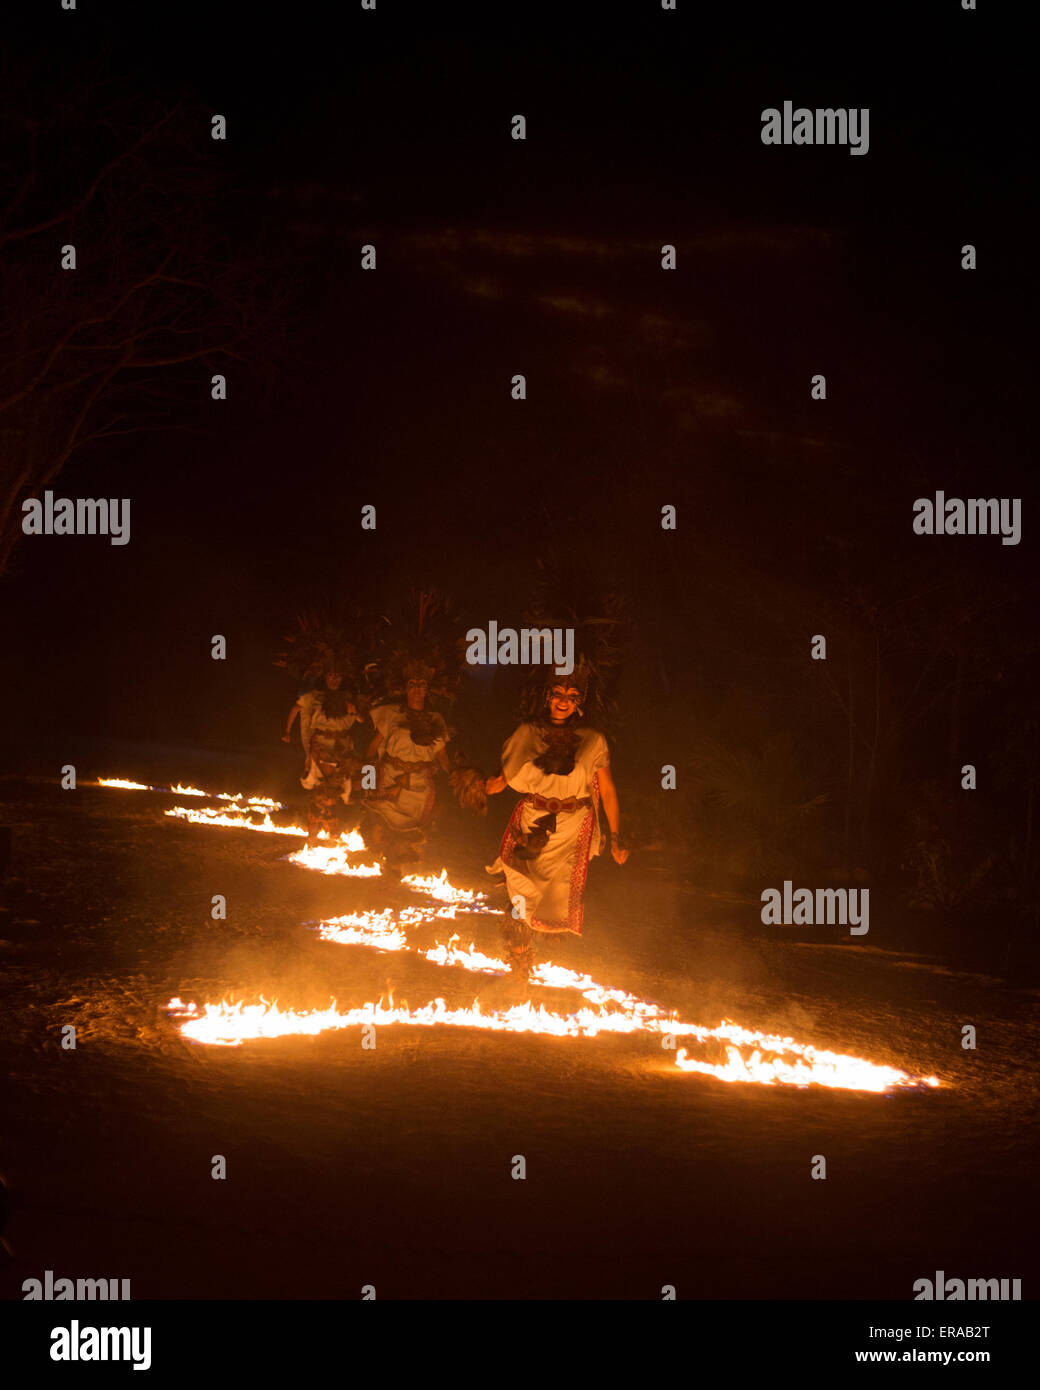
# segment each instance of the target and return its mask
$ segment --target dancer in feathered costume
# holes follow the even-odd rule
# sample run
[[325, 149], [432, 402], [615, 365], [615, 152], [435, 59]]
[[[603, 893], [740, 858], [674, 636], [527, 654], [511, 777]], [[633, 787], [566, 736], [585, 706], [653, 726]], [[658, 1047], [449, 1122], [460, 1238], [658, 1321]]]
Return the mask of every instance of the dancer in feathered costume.
[[350, 801], [353, 779], [360, 767], [350, 734], [359, 717], [353, 684], [354, 648], [344, 627], [327, 616], [310, 614], [299, 617], [297, 631], [287, 638], [288, 650], [276, 660], [301, 682], [321, 678], [319, 686], [302, 694], [291, 708], [282, 741], [289, 743], [294, 722], [298, 717], [305, 760], [300, 784], [308, 793], [308, 843], [315, 843], [321, 830], [334, 839], [342, 830], [342, 810]]
[[367, 845], [383, 857], [388, 866], [399, 867], [421, 860], [436, 802], [436, 773], [448, 772], [459, 800], [479, 812], [487, 809], [481, 774], [466, 767], [451, 745], [453, 734], [436, 702], [451, 702], [460, 676], [461, 625], [444, 595], [431, 591], [414, 594], [407, 613], [396, 623], [388, 620], [380, 662], [387, 688], [387, 696], [371, 705], [369, 712], [375, 731], [367, 758], [378, 758], [377, 789], [363, 803], [362, 831]]
[[503, 929], [512, 971], [525, 982], [534, 964], [539, 933], [582, 932], [585, 886], [590, 859], [600, 853], [603, 843], [599, 813], [601, 805], [610, 829], [612, 858], [622, 865], [629, 855], [620, 838], [620, 808], [605, 735], [586, 718], [586, 712], [604, 714], [608, 708], [604, 681], [616, 650], [610, 641], [621, 622], [619, 604], [613, 602], [607, 610], [615, 615], [583, 622], [571, 611], [555, 612], [547, 623], [544, 606], [536, 609], [538, 626], [574, 627], [579, 651], [585, 646], [571, 676], [541, 675], [527, 693], [525, 718], [503, 746], [501, 772], [486, 783], [487, 794], [494, 795], [510, 786], [521, 795], [504, 833], [498, 858], [487, 872], [504, 875], [512, 909]]

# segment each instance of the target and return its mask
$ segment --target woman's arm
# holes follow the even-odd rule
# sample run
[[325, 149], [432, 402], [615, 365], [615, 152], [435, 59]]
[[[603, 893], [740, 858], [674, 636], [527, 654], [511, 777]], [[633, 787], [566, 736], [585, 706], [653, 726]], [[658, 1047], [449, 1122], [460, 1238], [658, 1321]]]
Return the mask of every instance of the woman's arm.
[[620, 810], [618, 794], [609, 767], [604, 765], [597, 773], [600, 796], [611, 833], [611, 853], [617, 864], [623, 864], [627, 859], [630, 852], [619, 845]]
[[298, 701], [291, 709], [289, 715], [285, 731], [282, 737], [282, 741], [287, 743], [291, 741], [291, 733], [294, 722], [301, 712], [301, 706]]

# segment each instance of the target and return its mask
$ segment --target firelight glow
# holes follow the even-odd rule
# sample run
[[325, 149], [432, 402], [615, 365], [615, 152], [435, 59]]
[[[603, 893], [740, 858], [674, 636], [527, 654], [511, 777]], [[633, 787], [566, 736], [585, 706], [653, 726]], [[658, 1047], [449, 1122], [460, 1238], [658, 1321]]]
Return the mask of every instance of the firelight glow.
[[278, 825], [273, 822], [269, 811], [265, 811], [264, 819], [259, 822], [250, 818], [254, 813], [249, 807], [234, 803], [223, 808], [191, 807], [172, 807], [163, 813], [169, 817], [185, 820], [191, 823], [229, 828], [235, 828], [267, 833], [299, 837], [308, 835], [305, 827], [293, 824], [286, 826]]
[[111, 788], [140, 790], [210, 799], [233, 803], [243, 803], [253, 810], [287, 810], [285, 804], [273, 799], [259, 796], [245, 797], [243, 793], [215, 793], [180, 783], [170, 787], [140, 783], [131, 780], [118, 778], [99, 778], [93, 785]]
[[[384, 1000], [341, 1011], [334, 1000], [328, 1009], [308, 1011], [282, 1010], [276, 1002], [205, 1004], [201, 1007], [175, 999], [166, 1007], [179, 1020], [182, 1034], [195, 1042], [230, 1047], [261, 1038], [307, 1035], [365, 1024], [466, 1027], [498, 1032], [533, 1033], [558, 1037], [595, 1037], [603, 1033], [667, 1035], [725, 1052], [726, 1062], [692, 1058], [685, 1046], [676, 1050], [675, 1065], [681, 1072], [693, 1072], [725, 1082], [810, 1086], [873, 1092], [939, 1086], [936, 1077], [916, 1078], [900, 1070], [796, 1042], [793, 1038], [752, 1031], [725, 1019], [715, 1029], [687, 1022], [653, 1003], [599, 984], [589, 976], [546, 962], [536, 966], [531, 982], [539, 987], [576, 990], [586, 1002], [564, 1015], [529, 1002], [501, 1011], [486, 1011], [478, 1004], [451, 1010], [441, 997], [416, 1010]], [[460, 944], [458, 934], [425, 949], [409, 945], [404, 927], [457, 911], [455, 904], [439, 908], [353, 912], [315, 924], [320, 939], [331, 943], [413, 953], [438, 966], [456, 966], [479, 974], [506, 975], [507, 962]]]
[[[306, 846], [287, 856], [289, 862], [327, 874], [333, 874], [357, 877], [375, 877], [381, 875], [381, 865], [377, 862], [370, 864], [350, 864], [347, 856], [357, 852], [347, 840], [342, 839], [325, 845]], [[364, 849], [363, 840], [359, 848]]]
[[463, 905], [469, 913], [493, 913], [499, 910], [489, 907], [486, 895], [474, 890], [468, 890], [452, 886], [447, 878], [447, 869], [443, 869], [439, 876], [430, 875], [425, 877], [417, 875], [409, 875], [402, 878], [401, 882], [416, 891], [445, 903]]
[[[572, 1038], [644, 1033], [686, 1041], [725, 1054], [725, 1062], [691, 1056], [686, 1046], [676, 1049], [674, 1064], [677, 1071], [712, 1077], [719, 1081], [875, 1092], [939, 1087], [937, 1077], [915, 1077], [899, 1069], [799, 1043], [791, 1038], [753, 1031], [725, 1019], [714, 1029], [684, 1021], [650, 1001], [598, 984], [591, 977], [545, 961], [535, 967], [530, 980], [536, 987], [576, 991], [584, 1002], [565, 1015], [527, 1001], [504, 1010], [483, 1010], [478, 1001], [469, 1007], [451, 1008], [439, 997], [419, 1008], [394, 1004], [392, 997], [341, 1011], [334, 999], [327, 1009], [304, 1011], [281, 1008], [277, 1001], [204, 1003], [201, 1007], [174, 997], [166, 1007], [186, 1038], [205, 1045], [234, 1046], [264, 1038], [319, 1034], [326, 1031], [368, 1025], [446, 1026]], [[439, 875], [408, 875], [401, 883], [433, 900], [430, 906], [349, 913], [317, 923], [319, 938], [330, 943], [412, 953], [437, 966], [456, 967], [482, 975], [508, 975], [507, 962], [460, 943], [458, 933], [425, 949], [409, 945], [405, 929], [465, 913], [495, 913], [485, 894], [451, 885], [445, 868]], [[98, 785], [127, 789], [161, 791], [225, 801], [223, 809], [174, 807], [164, 814], [198, 824], [249, 829], [272, 834], [307, 835], [303, 826], [276, 826], [269, 813], [285, 807], [265, 798], [213, 794], [180, 784], [169, 790], [120, 779], [99, 779]], [[372, 877], [381, 875], [380, 864], [350, 864], [347, 857], [366, 851], [361, 834], [354, 830], [324, 844], [308, 845], [287, 856], [288, 861], [327, 874]]]
[[[254, 1005], [226, 1000], [200, 1007], [174, 997], [166, 1010], [179, 1021], [181, 1034], [195, 1042], [220, 1046], [239, 1046], [246, 1041], [294, 1035], [315, 1035], [327, 1031], [367, 1025], [447, 1026], [575, 1038], [642, 1031], [686, 1037], [703, 1044], [722, 1043], [727, 1062], [693, 1061], [682, 1047], [675, 1058], [677, 1067], [723, 1081], [808, 1086], [875, 1092], [939, 1086], [937, 1078], [915, 1078], [897, 1069], [796, 1043], [793, 1039], [752, 1032], [724, 1019], [716, 1029], [668, 1018], [634, 1015], [583, 1006], [564, 1016], [528, 1002], [502, 1011], [483, 1011], [479, 1004], [452, 1010], [441, 997], [422, 1007], [395, 1006], [392, 998], [341, 1011], [334, 1000], [327, 1009], [307, 1011], [284, 1010], [264, 999]], [[740, 1048], [752, 1048], [747, 1057]]]

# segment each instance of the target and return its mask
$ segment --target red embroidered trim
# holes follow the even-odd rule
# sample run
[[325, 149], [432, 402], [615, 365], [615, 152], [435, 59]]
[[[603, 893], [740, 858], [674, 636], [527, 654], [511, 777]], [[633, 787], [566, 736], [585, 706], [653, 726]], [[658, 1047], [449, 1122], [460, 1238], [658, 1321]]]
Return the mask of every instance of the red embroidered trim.
[[575, 858], [572, 868], [567, 920], [549, 922], [532, 915], [530, 925], [536, 929], [546, 931], [570, 931], [581, 937], [582, 933], [585, 883], [587, 878], [593, 823], [593, 813], [590, 809], [583, 821], [577, 841]]
[[523, 798], [516, 803], [504, 833], [500, 848], [500, 857], [504, 863], [509, 863], [509, 857], [520, 835], [520, 824], [523, 808], [526, 803]]
[[[587, 813], [579, 832], [571, 875], [567, 921], [546, 921], [533, 915], [529, 923], [534, 929], [551, 932], [570, 931], [581, 937], [584, 911], [584, 894], [588, 870], [592, 835], [599, 808], [599, 780], [598, 773], [593, 777], [592, 789], [594, 804]], [[504, 832], [500, 848], [500, 859], [513, 868], [509, 857], [521, 833], [521, 815], [527, 799], [522, 798], [516, 805]]]

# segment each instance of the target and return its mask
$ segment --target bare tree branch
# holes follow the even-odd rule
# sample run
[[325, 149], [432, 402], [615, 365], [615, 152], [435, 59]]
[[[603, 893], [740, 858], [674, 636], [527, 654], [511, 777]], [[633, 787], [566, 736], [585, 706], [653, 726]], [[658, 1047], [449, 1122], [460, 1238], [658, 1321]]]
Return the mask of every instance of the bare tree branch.
[[45, 219], [27, 227], [0, 233], [0, 250], [9, 242], [25, 239], [57, 226], [81, 213], [92, 201], [102, 185], [120, 165], [155, 138], [159, 131], [181, 107], [182, 103], [178, 103], [138, 137], [128, 148], [119, 152], [98, 172], [83, 194], [69, 207]]

